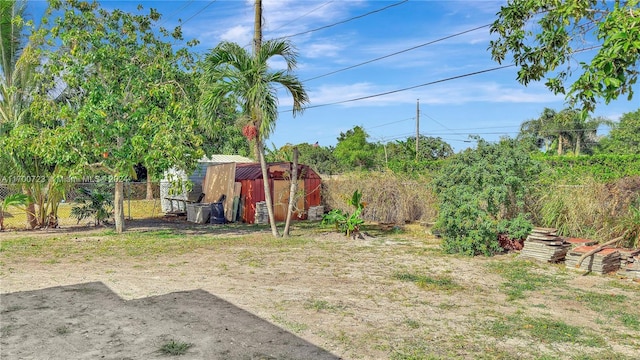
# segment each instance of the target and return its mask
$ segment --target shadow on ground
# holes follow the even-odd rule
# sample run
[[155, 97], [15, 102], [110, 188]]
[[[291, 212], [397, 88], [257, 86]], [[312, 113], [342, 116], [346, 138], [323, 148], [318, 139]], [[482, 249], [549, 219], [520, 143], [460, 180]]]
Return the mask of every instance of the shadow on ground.
[[191, 344], [185, 354], [175, 358], [187, 359], [340, 359], [334, 355], [230, 303], [202, 290], [180, 292], [128, 301], [123, 300], [100, 281], [69, 286], [54, 287], [35, 291], [18, 292], [0, 295], [0, 359], [165, 359], [174, 357], [161, 352], [160, 348], [172, 341], [176, 344]]

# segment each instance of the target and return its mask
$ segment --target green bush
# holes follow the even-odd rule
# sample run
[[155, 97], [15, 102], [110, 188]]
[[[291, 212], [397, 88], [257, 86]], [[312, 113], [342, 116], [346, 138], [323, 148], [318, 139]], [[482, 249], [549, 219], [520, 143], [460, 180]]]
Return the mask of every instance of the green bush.
[[438, 219], [435, 226], [443, 235], [443, 248], [446, 252], [463, 254], [471, 256], [481, 254], [489, 256], [502, 250], [497, 239], [500, 231], [507, 229], [517, 232], [510, 237], [522, 235], [526, 229], [532, 226], [525, 215], [525, 200], [531, 189], [540, 170], [538, 163], [532, 160], [525, 144], [511, 139], [502, 139], [498, 144], [491, 144], [478, 138], [477, 149], [469, 149], [446, 160], [433, 182], [434, 189], [438, 197], [439, 205]]
[[71, 209], [71, 216], [77, 219], [78, 223], [84, 219], [93, 218], [95, 226], [98, 226], [113, 215], [113, 193], [109, 184], [99, 183], [92, 188], [80, 188], [78, 197], [75, 199], [79, 204]]

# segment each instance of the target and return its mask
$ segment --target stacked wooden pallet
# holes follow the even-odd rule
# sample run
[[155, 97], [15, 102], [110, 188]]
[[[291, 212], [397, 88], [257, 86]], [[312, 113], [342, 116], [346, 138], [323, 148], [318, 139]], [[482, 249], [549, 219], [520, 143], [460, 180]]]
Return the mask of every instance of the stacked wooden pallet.
[[630, 278], [635, 279], [640, 279], [640, 249], [620, 249], [620, 269], [617, 274]]
[[[620, 268], [620, 252], [614, 248], [605, 248], [585, 258], [580, 265], [579, 269], [588, 271], [600, 274], [604, 274], [616, 271]], [[581, 256], [595, 249], [598, 246], [581, 246], [573, 249], [568, 252], [565, 263], [567, 268], [576, 269], [576, 266]]]
[[562, 238], [557, 235], [557, 230], [550, 228], [534, 228], [531, 233], [524, 242], [524, 246], [520, 253], [520, 257], [547, 262], [558, 262], [565, 258], [567, 252], [571, 245]]

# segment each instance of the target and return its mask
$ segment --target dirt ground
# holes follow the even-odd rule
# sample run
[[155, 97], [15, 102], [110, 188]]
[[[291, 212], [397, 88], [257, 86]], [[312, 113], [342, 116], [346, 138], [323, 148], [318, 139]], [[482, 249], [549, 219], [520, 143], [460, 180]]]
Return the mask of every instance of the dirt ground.
[[[169, 341], [191, 344], [181, 359], [375, 359], [398, 358], [412, 344], [421, 341], [431, 345], [429, 352], [443, 358], [477, 358], [478, 353], [522, 355], [517, 358], [530, 358], [532, 347], [537, 354], [561, 355], [581, 350], [580, 345], [539, 343], [514, 339], [504, 344], [489, 339], [482, 341], [482, 328], [489, 320], [524, 311], [529, 316], [552, 316], [576, 326], [597, 327], [599, 314], [559, 295], [563, 291], [540, 291], [530, 293], [525, 302], [508, 302], [502, 285], [504, 278], [486, 269], [489, 262], [512, 259], [513, 255], [504, 255], [489, 259], [446, 256], [437, 253], [437, 242], [403, 237], [369, 237], [363, 240], [349, 240], [335, 233], [318, 233], [313, 240], [305, 240], [294, 232], [291, 243], [268, 245], [244, 241], [213, 248], [199, 248], [185, 253], [115, 257], [76, 253], [57, 258], [22, 258], [0, 253], [1, 326], [0, 359], [167, 359], [159, 349]], [[460, 288], [453, 291], [429, 290], [393, 278], [399, 271], [451, 277]], [[557, 266], [549, 265], [547, 271], [563, 275], [568, 286], [610, 293], [623, 291], [607, 287], [612, 278], [566, 273]], [[162, 227], [213, 238], [233, 235], [233, 231], [202, 230], [173, 223], [136, 223], [129, 231], [157, 230]], [[39, 237], [71, 237], [78, 242], [100, 242], [96, 232], [67, 230], [41, 232]], [[632, 358], [640, 348], [640, 343], [611, 343], [610, 350]], [[640, 301], [640, 292], [631, 285], [630, 305]], [[0, 234], [0, 238], [25, 237], [25, 232]]]

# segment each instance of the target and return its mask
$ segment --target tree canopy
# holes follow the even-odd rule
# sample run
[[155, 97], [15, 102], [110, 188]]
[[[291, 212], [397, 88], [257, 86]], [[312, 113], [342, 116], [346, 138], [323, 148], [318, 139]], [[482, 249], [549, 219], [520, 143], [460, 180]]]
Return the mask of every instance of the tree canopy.
[[[511, 0], [497, 13], [498, 17], [491, 27], [491, 32], [499, 37], [489, 45], [493, 59], [501, 63], [510, 57], [519, 68], [517, 80], [523, 84], [546, 78], [546, 86], [555, 93], [566, 94], [570, 104], [579, 103], [585, 113], [594, 110], [598, 99], [604, 99], [606, 104], [624, 94], [631, 101], [634, 86], [638, 77], [638, 62], [640, 54], [640, 15], [639, 0], [622, 0], [613, 2], [601, 0], [559, 1]], [[577, 53], [581, 53], [580, 58], [586, 57], [591, 51], [596, 52], [589, 59], [575, 66]]]
[[614, 153], [628, 155], [640, 154], [640, 108], [636, 111], [623, 114], [618, 123], [614, 125], [609, 134], [601, 142], [601, 151], [607, 153]]
[[115, 197], [116, 229], [122, 232], [124, 216], [122, 210], [122, 181], [134, 176], [133, 166], [140, 163], [160, 171], [172, 166], [190, 167], [203, 155], [199, 147], [201, 139], [196, 133], [196, 115], [188, 91], [183, 85], [190, 82], [186, 73], [193, 59], [187, 49], [173, 50], [170, 40], [181, 39], [181, 32], [178, 27], [171, 33], [161, 28], [158, 36], [152, 25], [160, 19], [160, 14], [152, 8], [146, 14], [130, 14], [117, 9], [110, 11], [100, 8], [97, 4], [71, 0], [66, 1], [52, 1], [49, 14], [53, 19], [45, 30], [44, 38], [48, 46], [43, 49], [42, 58], [48, 59], [43, 65], [51, 93], [64, 91], [68, 94], [65, 102], [53, 103], [45, 98], [41, 99], [36, 116], [41, 119], [58, 119], [64, 126], [43, 129], [33, 145], [48, 163], [62, 165], [69, 169], [71, 175], [84, 175], [92, 171], [109, 174], [116, 183]]

